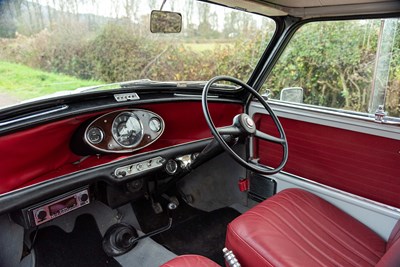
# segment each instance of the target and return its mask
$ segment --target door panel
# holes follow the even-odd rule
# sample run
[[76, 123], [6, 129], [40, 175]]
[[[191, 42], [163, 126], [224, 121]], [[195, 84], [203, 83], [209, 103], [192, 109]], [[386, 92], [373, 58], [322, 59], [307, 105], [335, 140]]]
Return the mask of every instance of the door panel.
[[[292, 119], [280, 116], [279, 118], [287, 135], [289, 150], [289, 159], [284, 171], [326, 185], [395, 207], [400, 207], [400, 177], [399, 173], [400, 155], [400, 140], [370, 134], [357, 131], [344, 129], [296, 119], [292, 115]], [[277, 166], [283, 150], [278, 146], [261, 140], [254, 140], [253, 147], [254, 158], [258, 158], [261, 164], [272, 166]], [[276, 136], [276, 131], [268, 115], [254, 111], [254, 118], [259, 129]]]

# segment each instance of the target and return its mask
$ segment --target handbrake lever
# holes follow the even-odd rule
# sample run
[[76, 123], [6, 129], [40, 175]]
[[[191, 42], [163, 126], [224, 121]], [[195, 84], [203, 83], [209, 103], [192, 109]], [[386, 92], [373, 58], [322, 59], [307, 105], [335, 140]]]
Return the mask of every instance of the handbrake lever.
[[171, 216], [169, 219], [168, 225], [165, 226], [161, 228], [155, 230], [149, 233], [143, 235], [136, 238], [135, 237], [131, 237], [128, 242], [131, 244], [135, 244], [136, 243], [142, 239], [156, 235], [168, 230], [171, 228], [173, 220]]

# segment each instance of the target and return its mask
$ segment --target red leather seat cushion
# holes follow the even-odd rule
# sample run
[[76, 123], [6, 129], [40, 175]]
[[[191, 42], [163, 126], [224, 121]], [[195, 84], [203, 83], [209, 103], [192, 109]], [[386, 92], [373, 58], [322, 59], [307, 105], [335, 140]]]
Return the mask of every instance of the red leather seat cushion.
[[386, 246], [386, 250], [387, 250], [385, 254], [381, 259], [376, 266], [377, 267], [396, 267], [400, 266], [400, 222], [399, 220], [393, 229]]
[[243, 214], [230, 223], [228, 227], [226, 242], [226, 247], [234, 252], [241, 265], [245, 267], [250, 266], [374, 266], [381, 258], [386, 250], [386, 242], [363, 224], [319, 197], [301, 189], [286, 189]]
[[162, 265], [161, 267], [222, 267], [211, 260], [205, 257], [198, 255], [183, 255], [175, 258]]

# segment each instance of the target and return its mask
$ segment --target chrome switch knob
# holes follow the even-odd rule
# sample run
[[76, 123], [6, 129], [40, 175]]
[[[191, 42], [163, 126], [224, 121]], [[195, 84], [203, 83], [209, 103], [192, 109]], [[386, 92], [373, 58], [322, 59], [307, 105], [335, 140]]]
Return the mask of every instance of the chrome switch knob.
[[139, 172], [140, 171], [143, 169], [143, 165], [141, 164], [137, 164], [136, 168]]

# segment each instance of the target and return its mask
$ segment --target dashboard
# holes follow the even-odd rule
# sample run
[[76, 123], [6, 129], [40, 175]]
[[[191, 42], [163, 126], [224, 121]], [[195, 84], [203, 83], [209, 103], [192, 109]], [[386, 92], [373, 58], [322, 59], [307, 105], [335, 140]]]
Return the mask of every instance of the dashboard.
[[127, 109], [107, 113], [93, 120], [84, 130], [83, 139], [85, 143], [97, 152], [116, 153], [126, 153], [138, 150], [150, 145], [160, 137], [164, 131], [165, 127], [165, 123], [161, 116], [151, 111], [140, 109]]
[[[33, 227], [87, 204], [93, 199], [99, 199], [111, 207], [117, 207], [127, 202], [143, 196], [148, 188], [147, 183], [162, 184], [181, 176], [187, 172], [186, 168], [210, 142], [211, 136], [208, 126], [201, 112], [201, 103], [197, 101], [177, 101], [157, 102], [152, 101], [135, 105], [125, 104], [117, 107], [95, 104], [90, 111], [86, 111], [87, 104], [68, 107], [67, 111], [76, 112], [72, 114], [61, 112], [62, 117], [55, 117], [54, 114], [45, 115], [45, 120], [35, 124], [31, 121], [23, 127], [0, 136], [0, 150], [5, 152], [0, 155], [0, 160], [5, 168], [0, 168], [0, 199], [1, 213], [15, 211], [15, 220], [19, 220], [24, 227]], [[234, 116], [243, 111], [242, 104], [227, 102], [210, 102], [209, 107], [217, 127], [230, 125]]]

